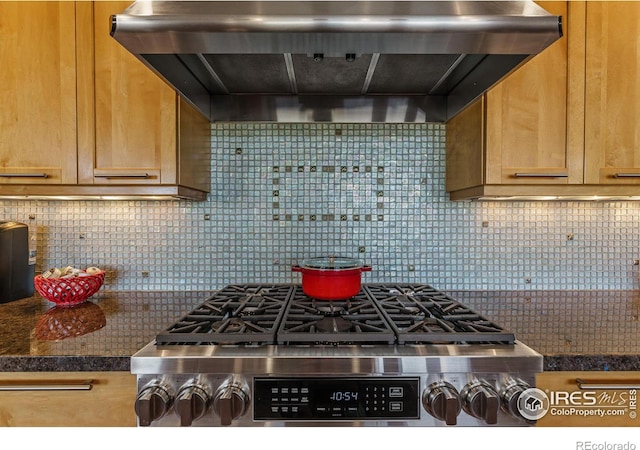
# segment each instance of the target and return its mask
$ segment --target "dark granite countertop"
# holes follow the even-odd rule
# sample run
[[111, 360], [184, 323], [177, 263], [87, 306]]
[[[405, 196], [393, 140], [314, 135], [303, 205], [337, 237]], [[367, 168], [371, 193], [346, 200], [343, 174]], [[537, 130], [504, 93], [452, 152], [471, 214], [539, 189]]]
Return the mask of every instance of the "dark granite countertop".
[[[208, 297], [211, 292], [181, 291], [115, 291], [98, 293], [87, 302], [76, 307], [61, 308], [37, 296], [0, 305], [0, 371], [128, 371], [131, 355], [154, 339], [155, 335]], [[640, 370], [640, 291], [449, 291], [450, 295], [516, 335], [517, 339], [544, 355], [546, 370]]]
[[640, 370], [640, 290], [612, 291], [577, 291], [448, 291], [449, 295], [515, 334], [516, 338], [544, 355], [544, 371], [631, 371]]
[[170, 325], [178, 318], [205, 300], [212, 293], [189, 291], [154, 292], [136, 291], [118, 291], [106, 292], [100, 291], [83, 304], [73, 307], [59, 307], [36, 294], [32, 297], [0, 305], [0, 371], [129, 371], [130, 356], [154, 339], [157, 333]]

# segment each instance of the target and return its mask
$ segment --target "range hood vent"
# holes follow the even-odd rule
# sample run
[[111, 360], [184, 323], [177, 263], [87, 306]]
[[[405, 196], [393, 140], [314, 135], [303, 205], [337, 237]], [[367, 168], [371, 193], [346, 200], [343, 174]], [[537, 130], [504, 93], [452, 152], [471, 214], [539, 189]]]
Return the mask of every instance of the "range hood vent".
[[112, 16], [112, 36], [166, 80], [188, 101], [212, 121], [343, 122], [444, 122], [463, 109], [512, 70], [562, 36], [561, 17], [551, 15], [531, 1], [234, 1], [135, 1], [124, 13]]

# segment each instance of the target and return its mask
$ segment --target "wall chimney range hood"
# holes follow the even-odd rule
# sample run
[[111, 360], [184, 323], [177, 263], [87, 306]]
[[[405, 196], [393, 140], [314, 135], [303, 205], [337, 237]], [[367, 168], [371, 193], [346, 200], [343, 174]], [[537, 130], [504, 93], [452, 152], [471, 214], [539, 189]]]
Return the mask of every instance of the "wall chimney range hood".
[[112, 36], [168, 82], [187, 100], [212, 121], [341, 122], [444, 122], [463, 109], [512, 70], [562, 37], [561, 17], [551, 15], [531, 1], [188, 1], [138, 0], [122, 13], [112, 16]]

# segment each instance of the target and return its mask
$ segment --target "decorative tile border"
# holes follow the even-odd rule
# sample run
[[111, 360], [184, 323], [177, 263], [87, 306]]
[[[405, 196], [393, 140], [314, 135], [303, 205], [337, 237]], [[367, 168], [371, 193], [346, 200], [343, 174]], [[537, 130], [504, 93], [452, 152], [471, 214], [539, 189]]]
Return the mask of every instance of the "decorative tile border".
[[[361, 214], [352, 211], [371, 211], [371, 213], [362, 215], [364, 221], [384, 221], [384, 186], [385, 182], [384, 175], [385, 169], [382, 165], [375, 167], [368, 165], [364, 166], [330, 165], [307, 165], [301, 163], [284, 166], [276, 165], [272, 167], [273, 175], [272, 181], [273, 185], [272, 221], [325, 222], [360, 222]], [[341, 204], [341, 209], [328, 210], [322, 207], [308, 214], [292, 213], [302, 202], [310, 202], [314, 199], [325, 198], [332, 195], [332, 187], [339, 191], [345, 200], [345, 205]], [[356, 198], [357, 192], [363, 190], [367, 191], [369, 195]], [[375, 171], [377, 175], [375, 179], [368, 175]], [[325, 193], [321, 196], [323, 189]]]

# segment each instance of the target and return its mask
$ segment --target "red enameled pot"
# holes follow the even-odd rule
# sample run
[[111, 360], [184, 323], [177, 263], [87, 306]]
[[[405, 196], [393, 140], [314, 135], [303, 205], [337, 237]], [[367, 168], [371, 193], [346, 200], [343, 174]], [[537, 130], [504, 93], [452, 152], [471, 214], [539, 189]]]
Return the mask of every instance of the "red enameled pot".
[[292, 271], [302, 273], [302, 289], [307, 296], [321, 300], [341, 300], [351, 298], [360, 292], [361, 286], [361, 273], [371, 271], [371, 266], [364, 265], [359, 261], [353, 258], [329, 256], [312, 258], [303, 260], [302, 264], [293, 266]]

